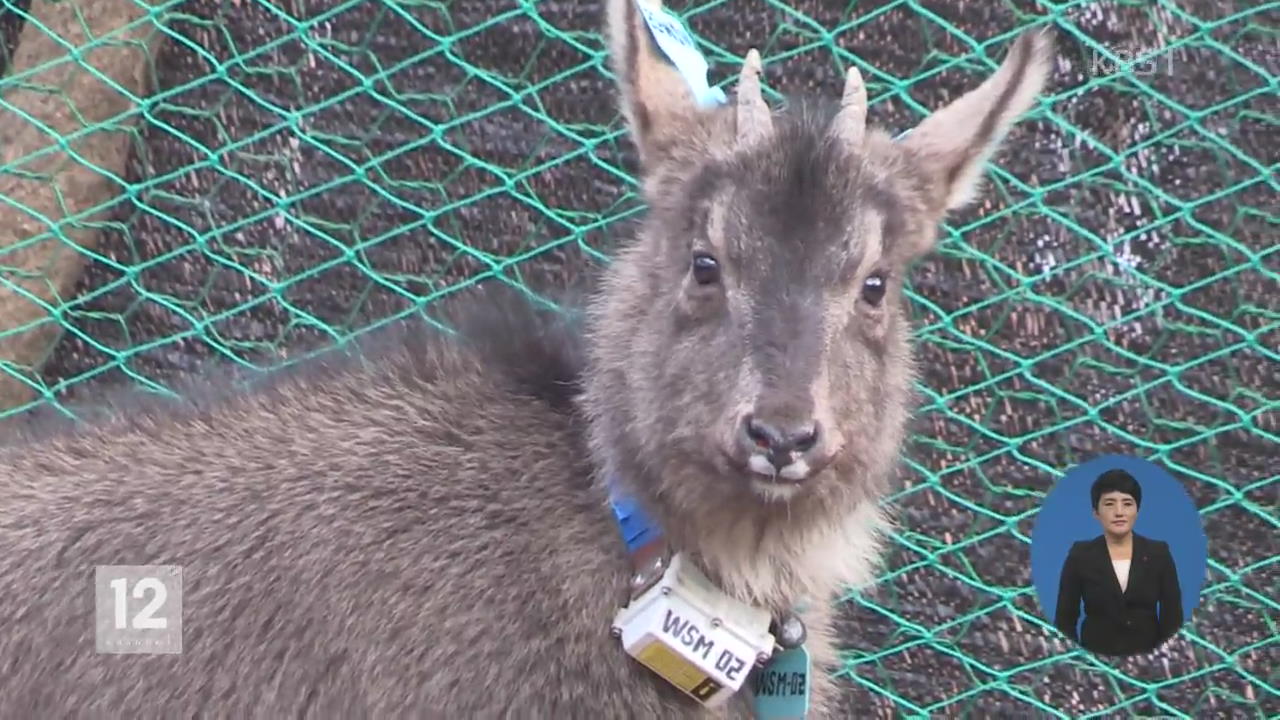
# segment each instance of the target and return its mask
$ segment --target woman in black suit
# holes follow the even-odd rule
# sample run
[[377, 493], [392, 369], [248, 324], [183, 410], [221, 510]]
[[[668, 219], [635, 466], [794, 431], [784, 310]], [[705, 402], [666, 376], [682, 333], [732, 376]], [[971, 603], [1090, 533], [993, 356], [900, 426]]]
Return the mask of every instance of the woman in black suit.
[[[1091, 652], [1107, 655], [1124, 656], [1151, 651], [1175, 634], [1182, 624], [1182, 604], [1176, 569], [1167, 543], [1138, 535], [1133, 530], [1142, 497], [1141, 487], [1131, 475], [1123, 470], [1115, 469], [1102, 473], [1091, 487], [1092, 512], [1104, 531], [1097, 538], [1074, 542], [1062, 567], [1054, 623], [1057, 628]], [[1076, 629], [1082, 599], [1084, 604], [1084, 621], [1078, 634]]]

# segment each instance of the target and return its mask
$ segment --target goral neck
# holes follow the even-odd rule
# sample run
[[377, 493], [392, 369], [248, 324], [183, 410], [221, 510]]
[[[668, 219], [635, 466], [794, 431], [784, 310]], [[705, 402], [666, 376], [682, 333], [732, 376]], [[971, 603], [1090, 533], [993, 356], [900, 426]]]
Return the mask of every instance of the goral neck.
[[642, 519], [659, 529], [666, 555], [681, 552], [725, 593], [745, 603], [779, 613], [788, 612], [798, 606], [825, 601], [848, 584], [860, 584], [870, 579], [873, 558], [877, 557], [882, 517], [873, 502], [861, 503], [846, 513], [813, 514], [802, 518], [788, 518], [784, 515], [724, 513], [715, 518], [689, 518], [648, 503], [643, 508], [627, 494], [631, 489], [615, 486], [622, 498], [646, 517]]

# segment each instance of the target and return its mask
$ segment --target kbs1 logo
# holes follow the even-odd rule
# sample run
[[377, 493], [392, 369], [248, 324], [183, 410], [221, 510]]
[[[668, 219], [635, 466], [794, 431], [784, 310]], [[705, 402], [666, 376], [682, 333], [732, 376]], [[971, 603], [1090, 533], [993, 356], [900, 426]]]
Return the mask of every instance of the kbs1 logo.
[[1134, 45], [1128, 46], [1112, 46], [1090, 49], [1088, 57], [1088, 75], [1095, 77], [1117, 75], [1150, 76], [1160, 73], [1173, 74], [1174, 53], [1166, 49], [1156, 48], [1145, 48]]

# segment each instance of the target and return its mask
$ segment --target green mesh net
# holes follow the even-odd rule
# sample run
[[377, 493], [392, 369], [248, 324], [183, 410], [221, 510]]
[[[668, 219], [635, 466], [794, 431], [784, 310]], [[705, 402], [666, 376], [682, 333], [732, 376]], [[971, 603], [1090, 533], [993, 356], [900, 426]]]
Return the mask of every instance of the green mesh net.
[[[849, 716], [1268, 717], [1280, 715], [1277, 535], [1280, 456], [1280, 255], [1277, 249], [1277, 91], [1280, 3], [1132, 0], [1123, 2], [722, 0], [675, 3], [726, 90], [748, 47], [761, 49], [768, 95], [839, 92], [844, 69], [855, 62], [869, 83], [871, 121], [900, 131], [991, 73], [1018, 30], [1047, 22], [1058, 32], [1060, 58], [1044, 102], [1012, 131], [977, 205], [948, 219], [938, 253], [914, 267], [909, 291], [922, 361], [922, 398], [893, 504], [901, 521], [877, 583], [841, 603], [842, 682]], [[409, 314], [429, 317], [435, 300], [484, 280], [537, 289], [570, 282], [607, 258], [638, 212], [634, 156], [614, 103], [596, 3], [498, 0], [187, 0], [65, 0], [0, 0], [0, 317], [0, 428], [34, 411], [64, 413], [116, 386], [161, 391], [214, 361], [270, 370]], [[1178, 636], [1151, 656], [1100, 660], [1071, 645], [1047, 623], [1030, 582], [1028, 541], [1039, 503], [1065, 469], [1104, 452], [1141, 456], [1169, 468], [1198, 506], [1209, 544], [1209, 568], [1199, 605]], [[154, 81], [150, 90], [105, 68], [118, 55]], [[94, 139], [108, 136], [117, 150], [94, 152]]]

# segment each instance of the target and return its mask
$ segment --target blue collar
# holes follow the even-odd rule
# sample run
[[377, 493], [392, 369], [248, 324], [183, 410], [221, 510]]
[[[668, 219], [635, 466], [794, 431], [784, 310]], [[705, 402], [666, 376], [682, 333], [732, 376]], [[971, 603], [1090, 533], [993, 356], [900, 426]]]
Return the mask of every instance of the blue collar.
[[609, 498], [615, 518], [629, 554], [635, 555], [642, 549], [662, 540], [662, 532], [660, 526], [646, 513], [640, 503], [623, 491], [616, 479], [611, 476], [608, 481]]
[[[614, 476], [610, 476], [607, 482], [610, 503], [622, 538], [638, 572], [642, 572], [645, 560], [661, 548], [663, 534], [659, 524], [646, 513], [640, 503], [622, 489]], [[797, 614], [804, 613], [807, 605], [801, 602], [793, 611]]]

